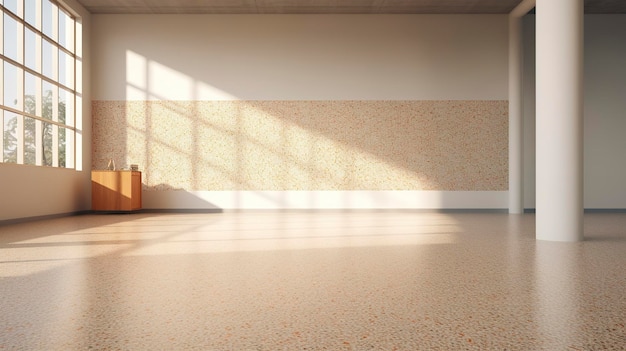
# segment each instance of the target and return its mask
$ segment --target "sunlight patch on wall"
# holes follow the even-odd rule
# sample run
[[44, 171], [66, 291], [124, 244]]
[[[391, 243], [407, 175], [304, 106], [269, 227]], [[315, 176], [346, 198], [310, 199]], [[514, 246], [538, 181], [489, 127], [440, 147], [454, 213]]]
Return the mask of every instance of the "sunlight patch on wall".
[[205, 82], [200, 82], [176, 70], [131, 51], [126, 51], [127, 100], [123, 101], [93, 101], [93, 169], [103, 169], [112, 157], [121, 168], [137, 163], [143, 172], [144, 190], [229, 191], [340, 190], [422, 190], [457, 191], [500, 191], [508, 189], [508, 122], [506, 101], [462, 101], [328, 100], [240, 100]]
[[149, 59], [131, 50], [126, 50], [126, 101], [160, 100], [183, 101], [208, 100], [238, 100], [234, 96], [209, 84], [198, 81], [189, 76], [160, 63]]

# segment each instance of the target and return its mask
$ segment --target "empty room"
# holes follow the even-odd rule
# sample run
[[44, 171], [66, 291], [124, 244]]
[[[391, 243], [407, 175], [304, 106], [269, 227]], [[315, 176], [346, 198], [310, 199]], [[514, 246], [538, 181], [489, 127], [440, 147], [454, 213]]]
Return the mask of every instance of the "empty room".
[[0, 350], [623, 350], [626, 346], [626, 67], [626, 2], [619, 0], [218, 0], [0, 0], [0, 132]]

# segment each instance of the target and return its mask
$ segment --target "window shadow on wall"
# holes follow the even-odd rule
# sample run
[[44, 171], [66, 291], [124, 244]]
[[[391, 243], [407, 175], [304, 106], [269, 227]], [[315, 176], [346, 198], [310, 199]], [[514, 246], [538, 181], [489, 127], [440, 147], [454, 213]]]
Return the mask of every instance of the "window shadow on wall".
[[[471, 191], [507, 189], [507, 102], [496, 101], [241, 101], [216, 87], [210, 88], [222, 94], [222, 99], [202, 100], [208, 85], [185, 74], [178, 64], [175, 68], [133, 51], [128, 51], [126, 59], [128, 101], [94, 101], [94, 168], [102, 167], [109, 157], [115, 157], [123, 166], [137, 162], [145, 171], [145, 191], [183, 190], [190, 191], [221, 191], [240, 190], [263, 191], [301, 190], [305, 191], [400, 190]], [[175, 100], [165, 92], [164, 85], [172, 85], [184, 92], [179, 95], [187, 99]]]

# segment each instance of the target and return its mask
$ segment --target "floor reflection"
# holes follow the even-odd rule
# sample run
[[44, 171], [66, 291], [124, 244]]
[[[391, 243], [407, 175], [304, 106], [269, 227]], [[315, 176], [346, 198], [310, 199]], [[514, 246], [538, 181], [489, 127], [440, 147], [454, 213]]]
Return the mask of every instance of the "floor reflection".
[[577, 243], [565, 243], [538, 241], [536, 251], [535, 273], [536, 277], [536, 315], [538, 331], [541, 336], [554, 344], [560, 345], [561, 349], [573, 349], [580, 344], [581, 318], [581, 310], [583, 296], [582, 285], [585, 283], [580, 280], [581, 270], [582, 246], [585, 244]]

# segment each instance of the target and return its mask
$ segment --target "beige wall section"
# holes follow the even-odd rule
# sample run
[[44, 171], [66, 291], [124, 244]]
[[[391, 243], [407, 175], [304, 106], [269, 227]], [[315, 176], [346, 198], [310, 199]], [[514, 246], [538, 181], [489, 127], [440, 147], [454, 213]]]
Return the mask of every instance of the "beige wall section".
[[77, 164], [82, 164], [83, 170], [72, 170], [22, 165], [0, 164], [0, 221], [68, 213], [89, 210], [91, 199], [90, 188], [91, 142], [90, 53], [90, 42], [91, 16], [85, 9], [74, 0], [64, 0], [63, 3], [67, 4], [81, 18], [83, 34], [82, 39], [83, 56], [82, 65], [83, 90], [82, 97], [85, 102], [81, 104], [82, 119], [76, 123], [82, 129], [76, 140], [82, 139], [83, 147], [77, 151]]
[[94, 15], [94, 100], [220, 100], [229, 99], [252, 100], [507, 100], [507, 15]]
[[626, 67], [626, 15], [611, 15], [599, 16], [587, 15], [585, 19], [585, 72], [584, 79], [585, 89], [584, 112], [584, 181], [585, 187], [584, 198], [586, 208], [626, 208], [626, 159], [624, 155], [626, 151]]
[[93, 103], [94, 129], [94, 168], [104, 170], [110, 157], [122, 168], [136, 162], [143, 167], [145, 190], [187, 190], [429, 190], [452, 191], [503, 191], [507, 189], [508, 176], [507, 167], [507, 101], [457, 101], [217, 101], [179, 102], [167, 101], [127, 102], [97, 101]]

